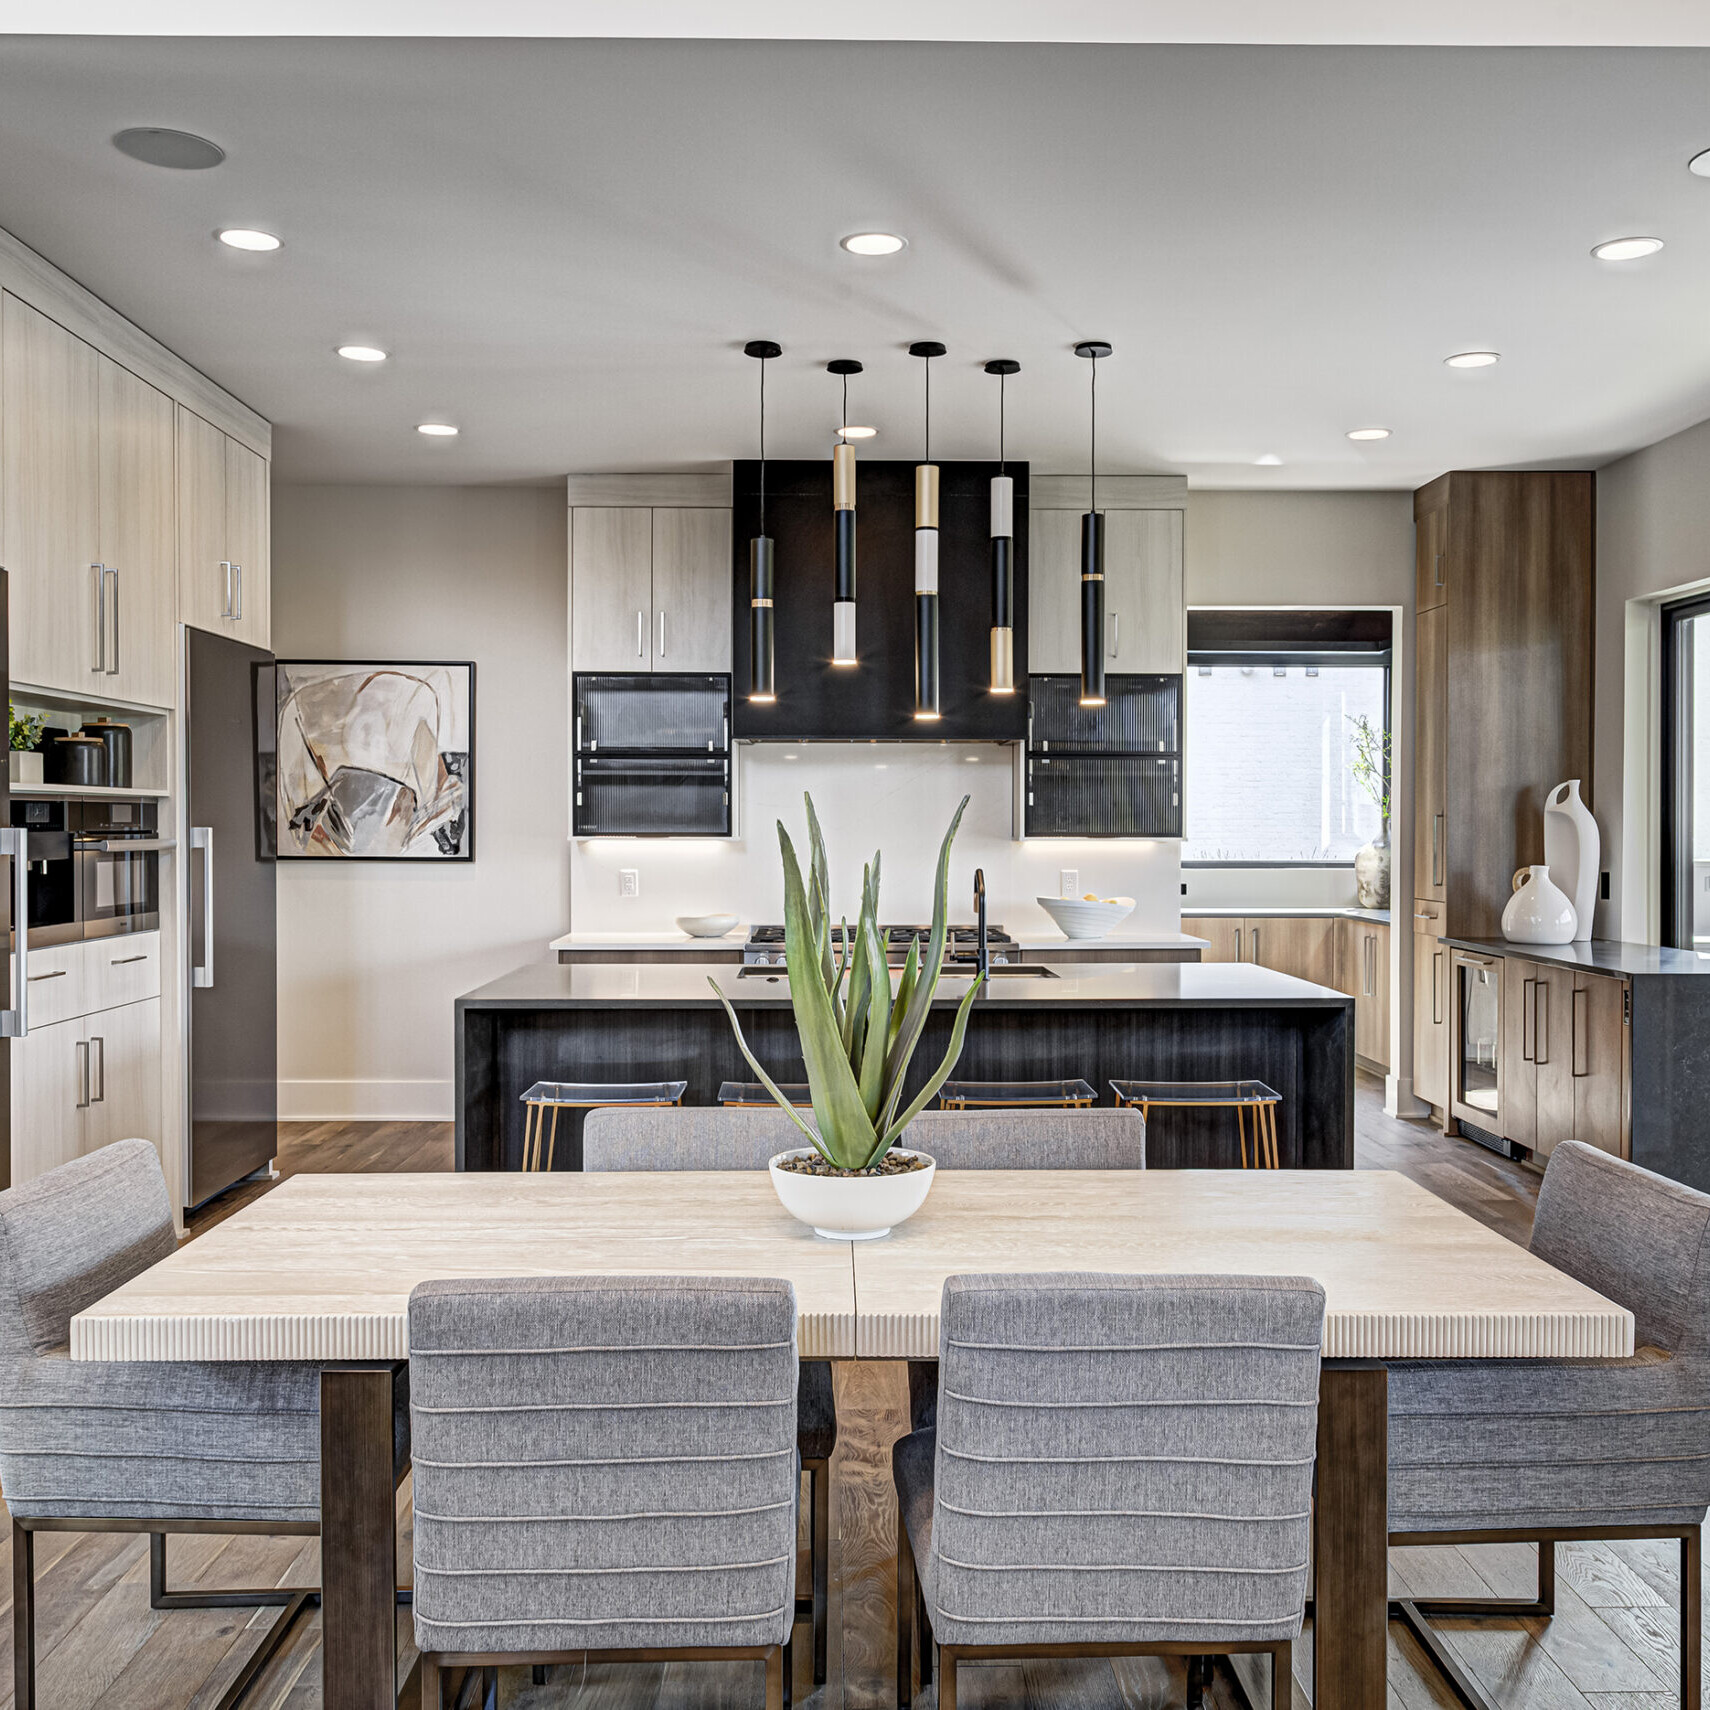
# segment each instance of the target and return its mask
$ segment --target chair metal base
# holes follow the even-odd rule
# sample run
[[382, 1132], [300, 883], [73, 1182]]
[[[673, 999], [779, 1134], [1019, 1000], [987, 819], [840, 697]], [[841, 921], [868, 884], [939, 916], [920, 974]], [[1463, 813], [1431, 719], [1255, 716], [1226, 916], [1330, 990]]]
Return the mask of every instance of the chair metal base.
[[[1189, 1706], [1210, 1677], [1207, 1640], [1131, 1643], [947, 1645], [935, 1644], [907, 1530], [899, 1510], [897, 1517], [897, 1690], [899, 1710], [911, 1710], [917, 1661], [922, 1692], [932, 1684], [934, 1652], [938, 1668], [938, 1710], [957, 1710], [958, 1667], [962, 1662], [1040, 1659], [1091, 1659], [1142, 1656], [1180, 1656], [1189, 1659]], [[1272, 1661], [1271, 1710], [1289, 1710], [1292, 1703], [1292, 1641], [1218, 1642], [1215, 1654], [1269, 1654]]]
[[[792, 1710], [792, 1648], [788, 1638], [782, 1645], [764, 1646], [499, 1653], [422, 1653], [420, 1660], [420, 1710], [464, 1710], [471, 1704], [487, 1706], [496, 1702], [496, 1672], [500, 1665], [532, 1665], [535, 1669], [564, 1664], [744, 1660], [761, 1660], [765, 1665], [765, 1710]], [[467, 1671], [451, 1690], [449, 1706], [446, 1695], [454, 1671]], [[470, 1686], [479, 1682], [478, 1692], [471, 1695]]]
[[1467, 1710], [1501, 1710], [1462, 1666], [1431, 1623], [1435, 1619], [1549, 1618], [1555, 1614], [1556, 1590], [1555, 1546], [1557, 1542], [1679, 1539], [1682, 1640], [1680, 1648], [1680, 1702], [1683, 1710], [1701, 1710], [1701, 1528], [1697, 1526], [1670, 1528], [1636, 1527], [1391, 1534], [1390, 1544], [1434, 1546], [1507, 1542], [1535, 1542], [1538, 1548], [1539, 1588], [1536, 1599], [1464, 1598], [1401, 1598], [1389, 1600], [1389, 1619], [1402, 1621], [1421, 1644]]

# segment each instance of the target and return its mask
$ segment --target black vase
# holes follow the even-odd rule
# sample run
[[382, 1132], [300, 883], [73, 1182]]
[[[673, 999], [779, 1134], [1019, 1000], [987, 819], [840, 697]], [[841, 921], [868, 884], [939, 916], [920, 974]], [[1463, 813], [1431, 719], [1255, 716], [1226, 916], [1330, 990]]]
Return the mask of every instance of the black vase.
[[82, 726], [79, 734], [86, 737], [94, 737], [101, 741], [105, 749], [106, 769], [105, 783], [114, 788], [130, 788], [132, 780], [132, 729], [128, 725], [112, 721], [103, 716], [87, 722]]
[[79, 734], [59, 737], [54, 743], [51, 756], [55, 782], [77, 786], [104, 786], [107, 782], [107, 749], [100, 737]]

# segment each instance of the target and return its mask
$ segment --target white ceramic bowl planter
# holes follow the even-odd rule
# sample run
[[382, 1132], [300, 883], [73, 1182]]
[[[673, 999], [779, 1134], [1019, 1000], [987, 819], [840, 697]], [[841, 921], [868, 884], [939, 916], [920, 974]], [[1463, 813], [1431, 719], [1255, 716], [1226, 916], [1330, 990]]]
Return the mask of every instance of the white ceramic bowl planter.
[[697, 938], [715, 938], [727, 935], [738, 923], [739, 918], [736, 914], [719, 913], [703, 915], [676, 917], [676, 925], [688, 935]]
[[924, 1168], [885, 1176], [839, 1176], [803, 1174], [780, 1168], [786, 1159], [817, 1157], [812, 1148], [805, 1147], [779, 1153], [770, 1160], [770, 1177], [783, 1207], [796, 1219], [812, 1227], [817, 1235], [831, 1240], [862, 1240], [880, 1238], [918, 1211], [927, 1198], [935, 1176], [935, 1160], [925, 1153], [913, 1152], [924, 1161]]

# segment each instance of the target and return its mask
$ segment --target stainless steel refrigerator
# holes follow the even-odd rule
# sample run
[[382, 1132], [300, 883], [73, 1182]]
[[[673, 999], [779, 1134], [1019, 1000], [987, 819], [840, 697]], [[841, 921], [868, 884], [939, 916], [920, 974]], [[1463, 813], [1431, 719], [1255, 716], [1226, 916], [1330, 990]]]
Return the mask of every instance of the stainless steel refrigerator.
[[187, 1000], [190, 1157], [188, 1204], [198, 1206], [255, 1171], [266, 1169], [277, 1152], [276, 942], [275, 860], [271, 825], [275, 704], [274, 657], [262, 649], [186, 627], [183, 714], [185, 740], [189, 992]]

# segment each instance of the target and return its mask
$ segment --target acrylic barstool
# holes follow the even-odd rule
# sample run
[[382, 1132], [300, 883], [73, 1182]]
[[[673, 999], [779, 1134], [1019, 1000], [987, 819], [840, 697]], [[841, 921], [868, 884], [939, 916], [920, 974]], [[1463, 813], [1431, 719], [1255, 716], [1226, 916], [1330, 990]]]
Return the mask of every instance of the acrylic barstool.
[[1151, 1108], [1231, 1108], [1236, 1111], [1243, 1169], [1248, 1167], [1248, 1126], [1251, 1119], [1254, 1168], [1280, 1169], [1275, 1112], [1281, 1095], [1257, 1080], [1182, 1082], [1115, 1080], [1110, 1081], [1118, 1106], [1135, 1106], [1149, 1125]]
[[[761, 1082], [724, 1081], [718, 1088], [717, 1103], [726, 1108], [776, 1108], [776, 1100]], [[793, 1106], [800, 1108], [811, 1108], [811, 1090], [807, 1083], [777, 1082], [777, 1086]]]
[[1097, 1091], [1088, 1081], [1079, 1078], [1047, 1081], [946, 1081], [939, 1091], [939, 1108], [946, 1110], [961, 1110], [995, 1108], [1032, 1108], [1071, 1109], [1090, 1108], [1097, 1103]]
[[[542, 1081], [531, 1085], [520, 1099], [526, 1109], [522, 1168], [525, 1172], [550, 1171], [553, 1167], [559, 1112], [564, 1109], [584, 1110], [622, 1106], [680, 1106], [688, 1085], [685, 1080], [639, 1083], [569, 1083]], [[552, 1112], [550, 1125], [546, 1120], [546, 1111]]]

